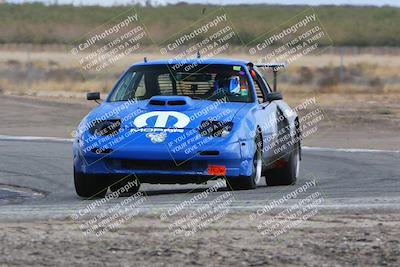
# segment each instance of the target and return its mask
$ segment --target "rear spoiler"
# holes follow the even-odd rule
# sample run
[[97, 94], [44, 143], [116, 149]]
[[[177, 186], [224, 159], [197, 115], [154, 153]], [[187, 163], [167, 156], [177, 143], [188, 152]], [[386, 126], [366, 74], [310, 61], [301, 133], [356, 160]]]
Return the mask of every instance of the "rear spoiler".
[[273, 74], [273, 91], [276, 92], [277, 88], [277, 74], [280, 69], [288, 67], [286, 63], [269, 63], [267, 64], [257, 64], [254, 66], [261, 68], [272, 68]]

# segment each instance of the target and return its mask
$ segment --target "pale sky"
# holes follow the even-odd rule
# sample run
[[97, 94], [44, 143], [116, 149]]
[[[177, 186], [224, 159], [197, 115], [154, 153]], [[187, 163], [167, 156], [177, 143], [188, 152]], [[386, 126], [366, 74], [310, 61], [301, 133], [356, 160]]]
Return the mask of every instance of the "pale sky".
[[[204, 3], [224, 5], [225, 4], [277, 4], [290, 5], [288, 4], [307, 5], [370, 5], [379, 6], [388, 5], [393, 6], [400, 7], [400, 0], [187, 0], [184, 2], [191, 3]], [[117, 4], [122, 5], [134, 3], [144, 3], [146, 0], [35, 0], [9, 0], [5, 2], [15, 3], [30, 2], [56, 3], [63, 4], [86, 5], [101, 5], [108, 6]], [[181, 0], [150, 0], [154, 4], [159, 4], [174, 3], [181, 2]]]

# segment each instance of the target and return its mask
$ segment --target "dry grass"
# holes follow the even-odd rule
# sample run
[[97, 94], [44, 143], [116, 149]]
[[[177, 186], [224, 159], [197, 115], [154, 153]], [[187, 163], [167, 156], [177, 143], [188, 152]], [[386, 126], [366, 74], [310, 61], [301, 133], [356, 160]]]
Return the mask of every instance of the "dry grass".
[[[400, 55], [386, 55], [382, 56], [370, 54], [348, 55], [343, 59], [343, 76], [341, 80], [339, 76], [340, 55], [323, 54], [302, 57], [291, 65], [279, 78], [279, 89], [286, 94], [319, 93], [342, 94], [400, 94]], [[75, 92], [79, 93], [91, 91], [100, 91], [105, 92], [109, 91], [119, 74], [129, 65], [143, 60], [143, 54], [137, 54], [122, 58], [115, 67], [109, 73], [100, 75], [82, 72], [76, 59], [67, 51], [33, 52], [0, 50], [0, 92], [8, 94], [30, 94], [64, 92], [71, 94]], [[160, 56], [154, 49], [148, 49], [147, 57], [151, 60], [170, 57], [171, 55]], [[257, 61], [243, 53], [238, 52], [221, 56]]]
[[[102, 24], [113, 25], [120, 17], [134, 6], [140, 19], [155, 43], [159, 44], [164, 40], [189, 25], [194, 23], [199, 24], [201, 20], [217, 11], [226, 13], [241, 39], [246, 44], [278, 26], [287, 25], [289, 20], [294, 19], [299, 13], [309, 10], [310, 6], [300, 5], [223, 5], [223, 11], [219, 11], [222, 6], [205, 4], [184, 4], [180, 2], [174, 5], [147, 6], [135, 5], [104, 7], [96, 6], [48, 5], [38, 3], [12, 4], [2, 4], [0, 10], [0, 42], [2, 43], [69, 44]], [[395, 46], [400, 44], [399, 26], [400, 20], [400, 9], [392, 7], [332, 6], [319, 6], [312, 8], [336, 46]], [[234, 44], [239, 45], [239, 39]], [[192, 41], [199, 41], [197, 38]]]

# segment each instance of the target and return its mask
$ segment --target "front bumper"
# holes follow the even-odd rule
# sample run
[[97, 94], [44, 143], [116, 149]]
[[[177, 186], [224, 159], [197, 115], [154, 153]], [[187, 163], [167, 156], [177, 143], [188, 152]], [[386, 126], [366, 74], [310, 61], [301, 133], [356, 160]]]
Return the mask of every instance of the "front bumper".
[[[195, 144], [204, 144], [201, 139], [189, 146], [182, 146], [182, 142], [176, 142], [172, 133], [165, 142], [157, 144], [153, 143], [143, 135], [135, 138], [127, 138], [112, 146], [108, 145], [108, 150], [100, 150], [108, 153], [96, 153], [96, 146], [92, 140], [91, 144], [74, 141], [74, 163], [75, 171], [81, 173], [88, 175], [99, 175], [105, 177], [116, 177], [130, 175], [135, 175], [141, 182], [156, 183], [183, 183], [200, 182], [215, 178], [226, 177], [247, 176], [251, 175], [251, 164], [254, 153], [254, 143], [246, 140], [238, 140], [233, 142], [228, 139], [222, 138], [209, 139], [206, 145], [200, 146]], [[209, 173], [208, 165], [226, 166], [226, 175], [216, 177], [215, 175]], [[171, 139], [175, 142], [171, 145]]]

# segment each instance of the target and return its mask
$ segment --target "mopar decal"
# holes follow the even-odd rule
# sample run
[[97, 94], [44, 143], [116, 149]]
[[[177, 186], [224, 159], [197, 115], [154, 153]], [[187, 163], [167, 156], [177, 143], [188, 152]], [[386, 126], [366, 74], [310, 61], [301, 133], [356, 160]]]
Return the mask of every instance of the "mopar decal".
[[[146, 113], [145, 113], [137, 117], [134, 121], [134, 125], [138, 128], [142, 128], [147, 126], [157, 128], [165, 128], [168, 120], [170, 117], [174, 117], [178, 121], [171, 127], [176, 128], [183, 128], [189, 124], [190, 120], [190, 118], [186, 115], [182, 113], [174, 111], [154, 111]], [[154, 125], [148, 125], [147, 120], [153, 117], [157, 117], [156, 121]]]

